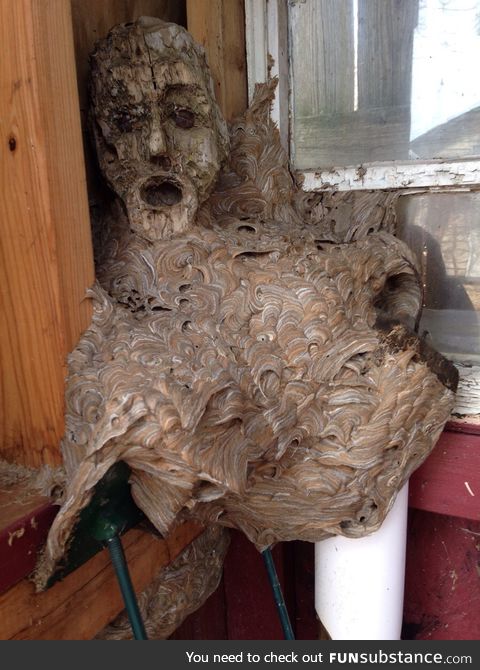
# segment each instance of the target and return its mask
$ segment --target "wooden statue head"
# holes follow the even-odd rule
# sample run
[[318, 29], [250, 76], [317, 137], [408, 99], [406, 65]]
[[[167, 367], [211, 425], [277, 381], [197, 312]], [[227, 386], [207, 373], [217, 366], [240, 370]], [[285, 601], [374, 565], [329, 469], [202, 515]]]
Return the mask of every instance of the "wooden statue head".
[[228, 146], [227, 129], [214, 97], [212, 80], [206, 65], [203, 51], [182, 27], [145, 16], [134, 23], [119, 25], [100, 43], [92, 57], [91, 104], [93, 130], [100, 167], [111, 187], [124, 203], [132, 230], [145, 239], [154, 241], [185, 230], [192, 224], [199, 205], [207, 198], [216, 180]]

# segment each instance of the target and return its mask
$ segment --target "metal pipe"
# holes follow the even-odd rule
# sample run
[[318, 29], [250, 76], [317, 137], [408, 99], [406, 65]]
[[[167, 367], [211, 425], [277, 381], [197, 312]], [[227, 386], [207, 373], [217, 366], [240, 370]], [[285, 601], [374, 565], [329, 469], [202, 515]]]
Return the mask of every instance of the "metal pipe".
[[125, 605], [126, 611], [133, 631], [134, 639], [139, 640], [146, 640], [148, 639], [131, 580], [121, 540], [118, 534], [106, 540], [106, 541]]
[[282, 589], [278, 578], [271, 550], [272, 549], [268, 548], [262, 552], [262, 555], [272, 589], [277, 610], [284, 634], [284, 639], [289, 640], [294, 640], [295, 638], [288, 613], [283, 595]]

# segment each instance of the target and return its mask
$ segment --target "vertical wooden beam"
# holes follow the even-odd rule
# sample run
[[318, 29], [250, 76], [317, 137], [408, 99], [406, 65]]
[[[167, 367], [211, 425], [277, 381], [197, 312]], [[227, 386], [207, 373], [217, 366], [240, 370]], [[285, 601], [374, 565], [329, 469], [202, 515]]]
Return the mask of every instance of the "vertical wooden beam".
[[231, 120], [245, 111], [247, 104], [247, 75], [245, 45], [245, 25], [244, 0], [187, 0], [187, 28], [196, 41], [204, 46], [209, 64], [215, 84], [216, 97], [220, 107], [227, 120]]
[[60, 462], [58, 444], [63, 432], [63, 405], [65, 358], [89, 323], [91, 314], [85, 291], [93, 281], [93, 264], [76, 80], [70, 5], [69, 0], [0, 0], [0, 42], [3, 48], [0, 63], [0, 187], [2, 194], [0, 205], [0, 310], [0, 456], [30, 466]]

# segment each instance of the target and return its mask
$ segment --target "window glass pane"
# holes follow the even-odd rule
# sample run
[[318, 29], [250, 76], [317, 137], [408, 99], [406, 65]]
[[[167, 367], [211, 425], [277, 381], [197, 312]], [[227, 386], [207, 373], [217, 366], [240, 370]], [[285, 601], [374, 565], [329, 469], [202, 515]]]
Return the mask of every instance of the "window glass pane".
[[416, 253], [419, 259], [424, 290], [424, 307], [420, 330], [428, 332], [435, 347], [455, 360], [480, 361], [480, 253], [480, 193], [463, 194], [427, 194], [402, 196], [397, 207], [398, 233]]
[[291, 55], [290, 63], [293, 99], [293, 153], [295, 166], [300, 169], [358, 164], [363, 162], [439, 158], [458, 158], [480, 155], [480, 85], [474, 73], [480, 58], [480, 0], [307, 0], [289, 3]]

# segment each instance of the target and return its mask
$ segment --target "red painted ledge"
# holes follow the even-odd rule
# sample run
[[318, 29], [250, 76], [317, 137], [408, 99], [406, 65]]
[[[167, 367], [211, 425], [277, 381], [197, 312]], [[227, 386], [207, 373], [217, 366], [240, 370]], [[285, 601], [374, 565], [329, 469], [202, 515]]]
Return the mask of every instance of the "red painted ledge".
[[59, 508], [51, 504], [50, 500], [35, 493], [27, 496], [22, 488], [18, 486], [5, 491], [0, 491], [0, 593], [4, 592], [30, 574], [34, 569], [39, 551], [45, 543], [49, 529]]
[[425, 462], [411, 477], [410, 484], [409, 505], [414, 508], [435, 513], [480, 521], [480, 435], [460, 423], [462, 432], [444, 431], [432, 453]]
[[447, 431], [464, 433], [474, 435], [480, 435], [480, 423], [476, 419], [476, 417], [472, 418], [467, 417], [463, 419], [461, 418], [447, 422], [445, 429]]

